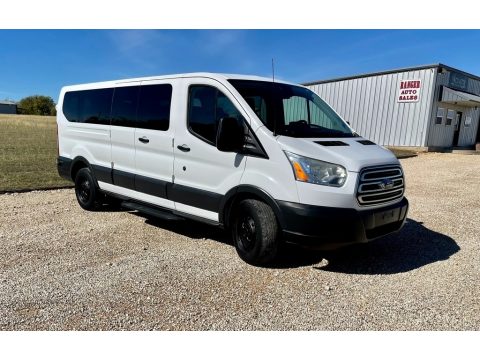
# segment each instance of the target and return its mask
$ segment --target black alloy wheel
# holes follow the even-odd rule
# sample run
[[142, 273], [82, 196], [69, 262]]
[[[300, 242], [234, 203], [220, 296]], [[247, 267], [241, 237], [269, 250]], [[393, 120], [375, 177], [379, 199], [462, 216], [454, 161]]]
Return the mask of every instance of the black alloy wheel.
[[264, 265], [273, 261], [277, 254], [279, 246], [279, 229], [275, 215], [269, 205], [259, 200], [253, 199], [246, 199], [239, 203], [234, 212], [232, 231], [235, 247], [239, 256], [246, 262], [253, 265]]
[[99, 194], [95, 181], [89, 168], [81, 168], [77, 173], [75, 177], [75, 191], [77, 200], [79, 204], [83, 209], [88, 210], [94, 210], [98, 208], [99, 204], [98, 200]]

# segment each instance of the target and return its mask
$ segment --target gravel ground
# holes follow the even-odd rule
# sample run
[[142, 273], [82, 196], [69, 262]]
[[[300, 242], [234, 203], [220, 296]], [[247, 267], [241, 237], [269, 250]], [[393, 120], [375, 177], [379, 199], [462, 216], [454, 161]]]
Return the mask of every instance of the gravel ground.
[[386, 237], [376, 242], [335, 252], [310, 252], [291, 247], [274, 268], [256, 268], [242, 262], [229, 242], [227, 234], [214, 228], [188, 221], [167, 222], [113, 209], [93, 213], [80, 210], [72, 189], [0, 195], [0, 330], [7, 330], [121, 330], [218, 330], [223, 329], [308, 330], [480, 330], [480, 224], [480, 156], [427, 153], [402, 161], [407, 176], [407, 195], [411, 203], [408, 222], [400, 233]]

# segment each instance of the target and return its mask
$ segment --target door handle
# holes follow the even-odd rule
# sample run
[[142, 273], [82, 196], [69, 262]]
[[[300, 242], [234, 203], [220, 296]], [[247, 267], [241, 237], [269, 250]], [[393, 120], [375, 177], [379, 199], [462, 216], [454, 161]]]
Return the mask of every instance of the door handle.
[[183, 144], [184, 145], [178, 145], [177, 148], [182, 151], [185, 152], [189, 152], [190, 150], [190, 149], [187, 145]]
[[149, 139], [145, 136], [142, 137], [137, 139], [141, 142], [144, 143], [149, 143]]

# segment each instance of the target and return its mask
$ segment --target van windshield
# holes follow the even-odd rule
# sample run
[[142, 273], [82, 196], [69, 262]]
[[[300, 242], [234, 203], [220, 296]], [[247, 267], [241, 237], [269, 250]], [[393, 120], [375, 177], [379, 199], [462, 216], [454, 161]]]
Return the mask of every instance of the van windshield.
[[352, 137], [358, 136], [344, 122], [332, 108], [313, 92], [303, 87], [285, 84], [262, 81], [244, 80], [233, 80], [228, 80], [242, 96], [259, 118], [270, 130], [278, 135], [300, 138], [319, 138]]

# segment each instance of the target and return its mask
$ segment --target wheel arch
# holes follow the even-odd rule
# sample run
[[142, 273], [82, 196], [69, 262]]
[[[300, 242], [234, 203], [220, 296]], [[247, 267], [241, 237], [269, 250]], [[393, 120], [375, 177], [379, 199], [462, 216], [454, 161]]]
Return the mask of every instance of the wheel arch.
[[266, 191], [258, 187], [250, 185], [240, 185], [228, 191], [225, 195], [220, 206], [219, 220], [223, 225], [227, 229], [230, 225], [231, 214], [235, 211], [235, 205], [245, 199], [257, 199], [264, 202], [270, 206], [274, 213], [281, 229], [284, 223], [282, 213], [275, 199]]
[[98, 186], [97, 180], [96, 179], [94, 175], [92, 167], [88, 160], [82, 156], [76, 156], [72, 161], [70, 172], [71, 177], [73, 181], [75, 181], [75, 177], [79, 170], [83, 168], [89, 168], [92, 173], [92, 176], [94, 180], [96, 185]]

